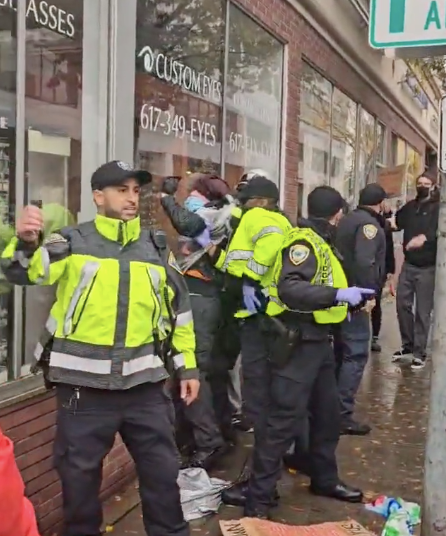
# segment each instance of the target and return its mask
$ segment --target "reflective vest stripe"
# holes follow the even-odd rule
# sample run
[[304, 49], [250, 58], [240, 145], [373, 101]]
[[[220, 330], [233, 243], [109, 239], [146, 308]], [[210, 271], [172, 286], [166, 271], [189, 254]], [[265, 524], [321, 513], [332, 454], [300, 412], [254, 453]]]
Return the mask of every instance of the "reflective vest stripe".
[[225, 272], [230, 262], [235, 261], [248, 261], [253, 255], [253, 251], [239, 250], [233, 250], [226, 254], [226, 256], [222, 269]]
[[247, 268], [256, 274], [260, 276], [262, 276], [266, 274], [269, 269], [269, 267], [261, 264], [256, 261], [252, 258], [248, 261], [247, 266]]
[[268, 226], [264, 228], [260, 231], [260, 232], [253, 236], [252, 239], [253, 244], [254, 244], [261, 238], [266, 235], [271, 234], [278, 234], [282, 235], [284, 234], [283, 230], [279, 227], [275, 226]]

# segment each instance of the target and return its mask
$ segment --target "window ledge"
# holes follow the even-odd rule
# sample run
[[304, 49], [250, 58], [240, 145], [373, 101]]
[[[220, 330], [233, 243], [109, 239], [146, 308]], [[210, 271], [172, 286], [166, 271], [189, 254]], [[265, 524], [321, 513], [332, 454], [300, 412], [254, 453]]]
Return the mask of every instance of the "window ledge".
[[14, 381], [3, 384], [0, 384], [0, 410], [7, 407], [20, 403], [36, 396], [43, 394], [47, 391], [44, 385], [42, 375], [38, 375], [28, 376]]

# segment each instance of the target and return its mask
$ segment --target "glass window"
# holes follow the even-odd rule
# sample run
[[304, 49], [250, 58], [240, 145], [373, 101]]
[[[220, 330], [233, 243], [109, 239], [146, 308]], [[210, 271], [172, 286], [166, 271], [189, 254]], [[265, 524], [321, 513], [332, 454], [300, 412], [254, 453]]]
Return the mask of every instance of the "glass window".
[[197, 171], [220, 172], [221, 156], [221, 125], [223, 81], [224, 4], [217, 0], [199, 0], [192, 2], [137, 0], [135, 96], [135, 162], [140, 166], [151, 171], [156, 182], [160, 177], [171, 175], [184, 176]]
[[392, 133], [392, 162], [394, 166], [402, 165], [406, 163], [406, 143], [403, 139]]
[[225, 138], [226, 142], [225, 155], [225, 178], [232, 184], [236, 183], [244, 172], [253, 168], [265, 169], [279, 185], [282, 105], [283, 45], [242, 11], [231, 4], [229, 11], [229, 28], [228, 57], [225, 92], [226, 111]]
[[333, 117], [332, 126], [331, 164], [330, 175], [330, 184], [341, 192], [345, 198], [349, 203], [353, 201], [355, 192], [355, 171], [356, 149], [356, 137], [357, 107], [356, 103], [343, 93], [334, 87], [332, 113]]
[[332, 84], [304, 62], [301, 86], [301, 104], [299, 130], [299, 141], [302, 148], [302, 156], [299, 163], [299, 179], [304, 185], [302, 208], [302, 213], [306, 215], [306, 200], [308, 193], [318, 185], [328, 184], [329, 179], [331, 112]]
[[407, 149], [407, 162], [406, 185], [406, 194], [408, 199], [414, 198], [416, 194], [416, 182], [419, 175], [423, 172], [424, 168], [423, 159], [421, 155], [411, 147], [408, 144]]
[[358, 181], [359, 179], [358, 192], [367, 184], [376, 181], [375, 164], [375, 149], [376, 145], [375, 134], [375, 118], [365, 110], [361, 108], [360, 117], [359, 157], [358, 168]]
[[383, 166], [387, 163], [386, 152], [387, 151], [386, 144], [386, 128], [381, 122], [377, 121], [376, 126], [376, 162], [378, 166]]
[[[15, 30], [17, 23], [16, 11], [0, 1], [0, 28], [1, 32], [0, 47], [0, 224], [1, 228], [0, 239], [0, 246], [2, 250], [13, 234], [12, 225], [15, 212], [15, 148], [16, 68], [17, 64]], [[12, 369], [7, 366], [12, 363], [12, 344], [13, 294], [10, 286], [0, 274], [0, 383], [7, 381], [11, 377]]]
[[[27, 133], [26, 139], [25, 182], [25, 203], [37, 201], [44, 205], [55, 204], [68, 208], [75, 218], [80, 210], [82, 83], [83, 2], [78, 0], [52, 0], [52, 9], [46, 9], [42, 1], [38, 10], [28, 9], [26, 23], [26, 86], [25, 113]], [[36, 343], [47, 318], [54, 299], [54, 288], [30, 287], [25, 291], [24, 314], [24, 373], [28, 371]], [[51, 222], [45, 221], [47, 231]]]

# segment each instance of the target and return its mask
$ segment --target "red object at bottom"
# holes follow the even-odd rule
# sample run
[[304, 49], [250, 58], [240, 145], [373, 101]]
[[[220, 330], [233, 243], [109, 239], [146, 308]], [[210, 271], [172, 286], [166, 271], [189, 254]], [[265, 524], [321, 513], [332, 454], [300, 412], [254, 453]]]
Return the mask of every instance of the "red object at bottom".
[[34, 509], [31, 503], [25, 496], [24, 491], [24, 484], [15, 460], [12, 441], [3, 434], [0, 429], [0, 536], [39, 536]]

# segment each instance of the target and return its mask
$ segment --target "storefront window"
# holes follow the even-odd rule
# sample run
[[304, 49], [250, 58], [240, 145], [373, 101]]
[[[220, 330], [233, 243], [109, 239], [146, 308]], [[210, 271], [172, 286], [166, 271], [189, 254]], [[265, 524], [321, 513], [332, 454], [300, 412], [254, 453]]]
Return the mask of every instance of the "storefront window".
[[303, 202], [303, 214], [306, 215], [306, 197], [310, 191], [319, 185], [328, 184], [329, 180], [330, 156], [331, 109], [332, 89], [332, 84], [308, 65], [304, 63], [301, 85], [301, 106], [299, 130], [299, 141], [302, 148], [302, 155], [299, 165], [299, 179], [304, 183]]
[[196, 171], [220, 173], [221, 161], [222, 105], [224, 56], [223, 52], [224, 30], [224, 4], [217, 0], [200, 0], [193, 2], [158, 2], [154, 0], [137, 0], [135, 98], [135, 163], [151, 171], [155, 180], [168, 175], [185, 176]]
[[377, 120], [376, 127], [376, 162], [377, 166], [381, 167], [385, 165], [387, 161], [386, 154], [386, 130], [384, 125]]
[[[0, 229], [0, 248], [3, 249], [11, 236], [15, 207], [15, 127], [16, 91], [16, 67], [17, 63], [15, 31], [17, 20], [16, 12], [0, 1], [0, 28], [1, 32], [0, 49]], [[11, 287], [0, 274], [0, 384], [8, 380], [11, 376], [13, 301]]]
[[375, 150], [376, 146], [375, 131], [375, 118], [365, 110], [361, 108], [360, 117], [359, 157], [358, 168], [359, 191], [367, 184], [376, 181], [375, 164]]
[[253, 168], [261, 168], [268, 172], [272, 180], [279, 184], [282, 105], [283, 45], [269, 33], [231, 3], [229, 11], [228, 61], [227, 66], [225, 92], [226, 114], [225, 137], [225, 177], [231, 184], [235, 184], [244, 172]]
[[356, 103], [343, 93], [334, 87], [332, 115], [333, 116], [332, 127], [332, 134], [331, 155], [330, 184], [344, 195], [345, 198], [349, 203], [353, 201], [355, 184], [356, 131], [357, 115], [357, 107]]
[[[25, 203], [38, 202], [44, 205], [55, 204], [68, 208], [75, 219], [80, 209], [82, 96], [83, 28], [83, 2], [76, 0], [53, 0], [54, 10], [46, 17], [39, 11], [27, 10], [25, 116], [26, 125], [25, 186]], [[24, 374], [31, 361], [35, 346], [54, 299], [54, 288], [31, 287], [26, 289], [24, 304]]]
[[407, 148], [407, 163], [406, 186], [406, 191], [407, 199], [411, 199], [415, 197], [416, 193], [416, 182], [418, 177], [423, 171], [424, 165], [422, 156], [416, 151], [408, 145]]

